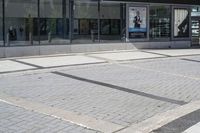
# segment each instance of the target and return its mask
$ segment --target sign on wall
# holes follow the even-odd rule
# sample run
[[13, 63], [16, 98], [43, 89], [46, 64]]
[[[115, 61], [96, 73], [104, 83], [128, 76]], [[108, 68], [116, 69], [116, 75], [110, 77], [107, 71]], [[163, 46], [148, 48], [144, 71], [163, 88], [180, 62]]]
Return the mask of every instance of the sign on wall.
[[130, 39], [134, 39], [147, 38], [147, 7], [129, 7], [129, 28], [128, 26], [129, 37]]
[[177, 38], [188, 38], [189, 36], [189, 13], [188, 9], [174, 9], [174, 37]]

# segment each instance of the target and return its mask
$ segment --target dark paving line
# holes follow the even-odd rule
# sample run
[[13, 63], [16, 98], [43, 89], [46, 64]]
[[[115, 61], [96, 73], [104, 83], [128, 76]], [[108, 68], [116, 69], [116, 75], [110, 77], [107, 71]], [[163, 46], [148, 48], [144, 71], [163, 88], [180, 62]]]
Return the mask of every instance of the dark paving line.
[[153, 99], [161, 101], [168, 102], [173, 104], [182, 105], [187, 104], [186, 102], [172, 99], [159, 96], [151, 94], [145, 93], [146, 92], [142, 92], [135, 90], [134, 90], [127, 88], [114, 85], [98, 81], [88, 79], [72, 75], [55, 71], [56, 72], [51, 72], [54, 74], [66, 77], [73, 79], [78, 80], [85, 82], [86, 82], [98, 85], [107, 87], [121, 91], [131, 93], [137, 95], [142, 96]]
[[27, 65], [41, 69], [44, 68], [44, 67], [33, 64], [21, 61], [13, 59], [9, 59], [12, 61], [26, 65]]
[[186, 115], [175, 120], [165, 125], [160, 128], [153, 131], [151, 132], [154, 133], [181, 133], [192, 126], [198, 123], [199, 121], [200, 123], [200, 110], [196, 110], [198, 111], [195, 111]]
[[[37, 68], [29, 69], [20, 70], [10, 71], [0, 72], [0, 74], [5, 74], [9, 73], [22, 72], [32, 70], [39, 70], [44, 69], [42, 70], [46, 69], [50, 69], [53, 68], [51, 69], [56, 68], [68, 67], [73, 66], [80, 66], [89, 65], [102, 64], [107, 62], [97, 62], [95, 63], [88, 63], [80, 64], [66, 65], [56, 66], [48, 67], [44, 67], [38, 66]], [[23, 64], [29, 65], [29, 63], [24, 63], [23, 61], [22, 65]], [[17, 61], [15, 62], [22, 63]], [[32, 66], [31, 64], [30, 66]], [[36, 67], [35, 65], [34, 67]]]
[[162, 54], [153, 52], [145, 51], [142, 50], [141, 52], [153, 54], [159, 55], [167, 57], [171, 57], [173, 56]]
[[165, 57], [154, 57], [144, 58], [134, 59], [120, 60], [113, 60], [101, 57], [99, 57], [87, 55], [89, 57], [90, 57], [102, 60], [106, 60], [108, 62], [113, 62], [111, 61], [116, 62], [123, 62], [121, 63], [125, 62], [136, 61], [145, 60], [158, 59], [163, 58], [167, 58]]
[[141, 52], [149, 53], [154, 54], [161, 55], [167, 57], [182, 57], [195, 56], [199, 56], [200, 54], [196, 54], [186, 55], [180, 55], [172, 56], [164, 54], [163, 54], [152, 52], [142, 50]]
[[93, 62], [95, 63], [90, 63], [76, 64], [66, 65], [54, 66], [48, 67], [44, 67], [41, 69], [45, 69], [58, 68], [67, 67], [74, 66], [78, 66], [91, 65], [99, 64], [108, 63], [106, 62]]
[[31, 69], [19, 70], [10, 71], [0, 72], [0, 74], [6, 74], [10, 73], [23, 72], [33, 70], [38, 70], [38, 68], [35, 68]]
[[200, 61], [198, 60], [196, 60], [183, 58], [181, 60], [193, 62], [200, 63]]

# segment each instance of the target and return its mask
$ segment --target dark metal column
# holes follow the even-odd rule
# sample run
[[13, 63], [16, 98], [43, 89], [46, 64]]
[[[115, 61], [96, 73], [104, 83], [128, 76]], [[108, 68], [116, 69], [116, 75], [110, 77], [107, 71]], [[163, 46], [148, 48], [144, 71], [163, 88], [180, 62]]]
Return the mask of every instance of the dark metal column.
[[3, 26], [2, 30], [3, 34], [3, 46], [5, 47], [6, 46], [5, 43], [5, 0], [2, 1], [2, 7], [3, 11], [2, 11], [3, 13], [3, 17], [2, 22], [3, 20], [3, 25], [1, 26]]
[[66, 15], [66, 11], [67, 13], [66, 8], [66, 0], [62, 0], [62, 9], [63, 23], [63, 38], [66, 39], [67, 37], [67, 33], [66, 35], [67, 31], [67, 22], [66, 18], [67, 20]]
[[100, 0], [98, 0], [98, 42], [100, 42]]
[[38, 27], [37, 25], [38, 30], [37, 28], [38, 34], [38, 41], [40, 46], [40, 0], [36, 1], [39, 3], [37, 3], [38, 9], [38, 18], [37, 23]]
[[74, 18], [73, 20], [74, 16], [73, 18], [74, 14], [74, 7], [73, 9], [74, 5], [74, 1], [73, 0], [69, 0], [69, 37], [70, 43], [72, 43], [73, 37], [73, 31], [74, 27], [73, 29], [73, 24]]
[[122, 41], [123, 35], [123, 5], [124, 4], [120, 3], [120, 37]]

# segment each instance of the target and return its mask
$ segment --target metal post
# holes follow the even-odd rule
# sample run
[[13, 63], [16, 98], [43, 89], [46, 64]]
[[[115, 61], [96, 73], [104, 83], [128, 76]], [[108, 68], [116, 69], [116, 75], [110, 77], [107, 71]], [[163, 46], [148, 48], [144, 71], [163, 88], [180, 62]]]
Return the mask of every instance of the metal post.
[[65, 39], [66, 38], [66, 34], [67, 30], [66, 29], [66, 23], [67, 25], [66, 21], [67, 17], [66, 19], [66, 0], [62, 0], [62, 9], [63, 23], [63, 38]]
[[38, 41], [40, 46], [40, 0], [36, 1], [39, 3], [37, 3], [38, 5], [38, 18], [37, 23], [38, 27], [37, 25], [38, 29]]
[[123, 39], [123, 10], [124, 12], [123, 8], [123, 5], [124, 4], [120, 3], [120, 37], [122, 41]]
[[74, 9], [73, 6], [74, 8], [74, 1], [73, 0], [69, 0], [69, 37], [70, 43], [72, 43], [73, 37], [73, 22], [74, 18], [73, 20]]
[[100, 0], [98, 0], [98, 41], [100, 44]]
[[2, 5], [3, 12], [2, 10], [3, 14], [3, 18], [2, 22], [3, 20], [3, 25], [1, 26], [3, 26], [2, 30], [3, 34], [3, 46], [5, 47], [6, 46], [5, 39], [5, 0], [3, 0]]
[[8, 32], [6, 38], [7, 46], [10, 46], [10, 37]]
[[51, 37], [51, 30], [48, 34], [48, 43], [51, 43], [52, 38]]
[[29, 41], [30, 45], [33, 45], [33, 37], [31, 32], [29, 32]]

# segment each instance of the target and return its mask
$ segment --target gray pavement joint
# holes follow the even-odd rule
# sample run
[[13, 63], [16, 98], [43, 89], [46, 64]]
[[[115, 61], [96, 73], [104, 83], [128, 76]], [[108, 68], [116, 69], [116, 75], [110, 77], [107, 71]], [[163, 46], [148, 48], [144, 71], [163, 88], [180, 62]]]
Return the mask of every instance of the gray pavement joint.
[[12, 61], [26, 65], [38, 68], [39, 69], [43, 69], [44, 67], [33, 64], [21, 61], [14, 59], [9, 59]]
[[130, 93], [141, 96], [146, 97], [148, 98], [157, 100], [171, 103], [173, 104], [182, 105], [186, 104], [186, 102], [172, 99], [168, 98], [155, 95], [139, 91], [130, 89], [128, 88], [123, 87], [114, 85], [112, 84], [110, 84], [98, 81], [93, 80], [80, 77], [64, 73], [58, 72], [51, 72], [54, 74], [70, 78], [85, 82], [96, 84], [102, 86], [107, 87], [121, 91]]

